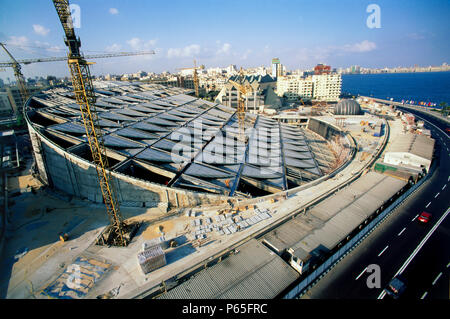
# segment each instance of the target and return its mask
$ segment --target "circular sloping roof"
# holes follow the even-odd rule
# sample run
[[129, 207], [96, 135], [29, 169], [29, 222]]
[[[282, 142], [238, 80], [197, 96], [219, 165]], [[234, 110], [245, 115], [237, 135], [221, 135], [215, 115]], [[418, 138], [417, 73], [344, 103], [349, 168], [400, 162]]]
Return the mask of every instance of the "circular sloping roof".
[[361, 113], [361, 108], [359, 104], [359, 103], [354, 100], [350, 99], [344, 99], [337, 103], [335, 107], [335, 115], [360, 115]]

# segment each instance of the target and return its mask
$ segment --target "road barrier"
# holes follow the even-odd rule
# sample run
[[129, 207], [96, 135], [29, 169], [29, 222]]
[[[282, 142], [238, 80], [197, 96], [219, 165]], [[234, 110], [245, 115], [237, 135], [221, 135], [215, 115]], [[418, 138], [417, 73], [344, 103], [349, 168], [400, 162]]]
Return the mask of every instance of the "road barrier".
[[435, 162], [429, 172], [429, 173], [410, 188], [385, 209], [359, 232], [337, 251], [330, 257], [302, 280], [293, 288], [282, 297], [284, 299], [292, 299], [301, 297], [304, 293], [318, 282], [321, 278], [358, 245], [380, 224], [409, 196], [413, 193], [427, 180], [432, 176], [436, 167]]

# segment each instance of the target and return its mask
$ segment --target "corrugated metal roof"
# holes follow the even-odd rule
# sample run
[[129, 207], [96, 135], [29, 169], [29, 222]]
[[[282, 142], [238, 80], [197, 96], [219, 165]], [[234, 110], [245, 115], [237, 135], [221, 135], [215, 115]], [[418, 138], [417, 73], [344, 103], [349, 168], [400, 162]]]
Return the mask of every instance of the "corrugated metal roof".
[[426, 159], [431, 160], [433, 155], [435, 140], [427, 136], [410, 133], [408, 133], [397, 136], [389, 147], [387, 152], [405, 152], [413, 154]]
[[159, 297], [161, 299], [257, 299], [259, 298], [270, 299], [275, 297], [300, 275], [294, 270], [277, 255], [272, 252], [262, 244], [253, 239], [238, 248], [240, 252], [225, 259], [221, 262], [200, 272], [193, 277]]
[[406, 185], [406, 182], [384, 175], [370, 172], [351, 184], [346, 188], [338, 192], [320, 203], [307, 212], [302, 214], [278, 227], [264, 236], [263, 239], [280, 252], [290, 247], [304, 255], [305, 251], [309, 253], [321, 244], [330, 249], [331, 249], [374, 212], [394, 194]]

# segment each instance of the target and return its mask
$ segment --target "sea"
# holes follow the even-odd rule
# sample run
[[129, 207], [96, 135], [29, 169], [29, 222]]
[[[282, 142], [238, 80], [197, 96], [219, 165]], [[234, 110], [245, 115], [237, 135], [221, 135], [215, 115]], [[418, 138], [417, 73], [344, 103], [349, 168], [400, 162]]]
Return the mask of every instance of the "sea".
[[342, 93], [348, 93], [354, 95], [360, 95], [400, 102], [405, 101], [413, 101], [413, 104], [426, 103], [434, 103], [438, 106], [442, 101], [450, 105], [450, 72], [422, 72], [418, 73], [393, 73], [371, 74], [342, 74]]

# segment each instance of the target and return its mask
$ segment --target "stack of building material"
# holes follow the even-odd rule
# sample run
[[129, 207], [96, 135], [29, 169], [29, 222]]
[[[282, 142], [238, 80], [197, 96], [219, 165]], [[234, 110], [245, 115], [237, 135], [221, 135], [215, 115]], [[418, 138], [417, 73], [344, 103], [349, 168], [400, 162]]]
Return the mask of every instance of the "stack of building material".
[[166, 265], [166, 261], [165, 254], [160, 245], [156, 245], [149, 248], [143, 251], [138, 253], [138, 261], [144, 274], [147, 274], [154, 270]]

